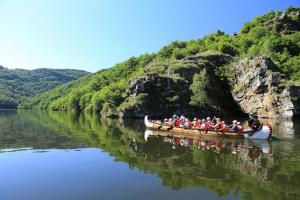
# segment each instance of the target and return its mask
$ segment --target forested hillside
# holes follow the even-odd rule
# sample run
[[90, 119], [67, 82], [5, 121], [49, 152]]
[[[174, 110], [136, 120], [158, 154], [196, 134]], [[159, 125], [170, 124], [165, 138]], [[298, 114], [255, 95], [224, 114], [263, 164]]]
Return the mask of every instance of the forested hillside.
[[81, 70], [63, 69], [48, 69], [42, 68], [33, 70], [17, 69], [10, 69], [0, 66], [0, 108], [16, 108], [18, 104], [28, 98], [33, 96], [50, 90], [62, 84], [70, 81], [75, 80], [88, 74], [87, 72]]
[[[27, 100], [21, 104], [19, 108], [40, 108], [58, 110], [67, 110], [72, 109], [105, 113], [108, 116], [115, 116], [126, 115], [126, 111], [134, 112], [140, 109], [145, 113], [151, 109], [153, 102], [161, 104], [168, 112], [177, 111], [181, 107], [189, 107], [195, 110], [209, 107], [213, 108], [227, 106], [220, 104], [220, 98], [212, 97], [219, 91], [230, 92], [227, 82], [235, 75], [230, 64], [246, 58], [262, 56], [270, 58], [284, 78], [285, 84], [300, 85], [300, 9], [290, 7], [283, 13], [279, 11], [271, 11], [262, 16], [256, 17], [241, 28], [240, 32], [229, 35], [219, 30], [200, 39], [185, 41], [175, 41], [168, 45], [161, 48], [159, 52], [152, 54], [145, 54], [138, 57], [133, 57], [113, 67], [96, 73], [85, 79], [79, 80], [71, 84], [63, 85], [53, 90]], [[145, 88], [140, 88], [138, 83], [144, 80], [145, 84], [150, 79], [154, 79], [151, 86], [154, 93], [146, 92]], [[201, 61], [192, 62], [193, 56]], [[223, 97], [230, 98], [226, 93]], [[232, 104], [232, 98], [227, 101]], [[163, 99], [158, 103], [157, 99]]]

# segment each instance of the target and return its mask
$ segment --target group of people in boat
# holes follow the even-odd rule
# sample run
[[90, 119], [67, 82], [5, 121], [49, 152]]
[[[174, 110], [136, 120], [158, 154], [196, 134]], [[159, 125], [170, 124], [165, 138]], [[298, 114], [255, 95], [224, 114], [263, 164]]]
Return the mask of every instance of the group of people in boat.
[[[230, 131], [241, 132], [245, 129], [244, 128], [240, 121], [234, 120], [233, 120], [231, 125], [227, 125], [224, 120], [223, 122], [220, 118], [215, 118], [215, 116], [212, 120], [209, 116], [205, 119], [200, 119], [196, 118], [192, 121], [182, 115], [180, 117], [176, 115], [173, 115], [173, 117], [168, 119], [164, 119], [164, 120], [163, 124], [168, 126], [175, 127], [188, 128], [190, 129], [195, 128], [205, 130], [209, 130]], [[253, 113], [249, 113], [248, 125], [251, 129], [255, 131], [261, 129], [262, 125], [258, 119], [258, 118], [257, 114]]]
[[215, 116], [212, 120], [209, 116], [205, 119], [200, 119], [196, 118], [192, 121], [182, 115], [180, 117], [176, 115], [173, 115], [173, 117], [168, 119], [164, 119], [163, 125], [167, 125], [168, 126], [186, 128], [190, 129], [197, 128], [195, 129], [209, 130], [228, 131], [241, 132], [245, 129], [244, 128], [240, 121], [234, 120], [233, 120], [231, 125], [227, 125], [224, 120], [223, 122], [220, 118], [215, 118]]

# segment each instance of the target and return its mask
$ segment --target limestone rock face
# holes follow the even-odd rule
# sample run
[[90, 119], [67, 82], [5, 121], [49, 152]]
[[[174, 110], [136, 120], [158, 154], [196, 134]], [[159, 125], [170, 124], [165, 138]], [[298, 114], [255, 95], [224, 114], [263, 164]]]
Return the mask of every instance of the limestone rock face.
[[233, 64], [233, 68], [234, 76], [231, 82], [232, 91], [231, 92], [236, 102], [245, 113], [255, 112], [262, 117], [273, 118], [282, 117], [289, 118], [299, 114], [299, 107], [300, 87], [290, 86], [289, 87], [280, 71], [269, 58], [258, 57], [256, 58], [248, 58]]

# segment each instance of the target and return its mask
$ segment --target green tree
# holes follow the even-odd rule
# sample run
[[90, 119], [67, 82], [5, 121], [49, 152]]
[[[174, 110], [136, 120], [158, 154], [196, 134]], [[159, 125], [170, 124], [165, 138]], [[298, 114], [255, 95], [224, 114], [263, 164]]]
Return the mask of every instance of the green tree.
[[210, 84], [207, 76], [208, 76], [206, 69], [204, 69], [199, 73], [194, 75], [193, 78], [193, 82], [190, 87], [193, 93], [193, 97], [192, 95], [191, 98], [190, 104], [194, 106], [201, 107], [211, 104], [207, 91], [209, 87], [209, 83]]

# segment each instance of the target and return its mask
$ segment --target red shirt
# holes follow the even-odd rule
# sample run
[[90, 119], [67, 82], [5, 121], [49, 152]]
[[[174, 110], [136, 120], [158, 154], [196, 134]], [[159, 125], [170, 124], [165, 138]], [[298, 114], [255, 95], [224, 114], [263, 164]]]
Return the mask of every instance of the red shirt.
[[209, 126], [212, 124], [210, 123], [212, 122], [209, 121], [205, 122], [205, 129], [209, 129]]
[[175, 122], [175, 126], [179, 127], [181, 123], [179, 118], [177, 118]]
[[221, 128], [219, 128], [223, 131], [228, 131], [228, 126], [225, 124], [221, 124]]
[[199, 128], [201, 128], [201, 122], [196, 121], [198, 122], [196, 122], [196, 127]]
[[221, 129], [222, 124], [221, 123], [217, 123], [215, 128], [217, 129]]

